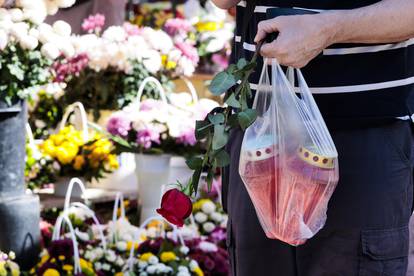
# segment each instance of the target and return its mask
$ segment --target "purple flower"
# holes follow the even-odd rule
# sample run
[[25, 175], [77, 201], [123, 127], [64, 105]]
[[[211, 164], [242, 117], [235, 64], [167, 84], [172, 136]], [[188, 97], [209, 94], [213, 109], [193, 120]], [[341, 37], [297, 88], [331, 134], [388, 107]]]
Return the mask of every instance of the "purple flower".
[[58, 82], [64, 82], [67, 78], [68, 77], [73, 75], [78, 76], [81, 71], [88, 66], [89, 59], [87, 55], [88, 54], [79, 54], [71, 58], [62, 60], [57, 62], [53, 64], [53, 69], [55, 73], [55, 81]]
[[137, 138], [136, 140], [137, 144], [138, 144], [144, 147], [144, 149], [148, 149], [151, 147], [152, 143], [160, 144], [160, 134], [157, 130], [149, 128], [144, 128], [146, 129], [139, 130], [137, 133]]
[[90, 33], [96, 32], [97, 33], [101, 32], [103, 27], [105, 24], [105, 16], [101, 14], [98, 13], [94, 15], [91, 15], [83, 21], [82, 25], [82, 29], [87, 32]]
[[52, 257], [57, 258], [62, 255], [66, 257], [66, 258], [70, 258], [73, 257], [73, 243], [71, 239], [62, 239], [60, 240], [52, 241], [48, 249], [49, 255]]
[[149, 99], [147, 99], [141, 102], [139, 107], [140, 109], [140, 111], [149, 111], [154, 109], [158, 109], [159, 110], [163, 108], [164, 102], [163, 102], [159, 100]]
[[195, 133], [194, 129], [190, 129], [192, 128], [189, 129], [181, 134], [177, 139], [177, 143], [182, 144], [186, 146], [194, 146], [197, 142], [195, 135]]
[[140, 28], [139, 27], [128, 22], [125, 22], [123, 25], [123, 27], [126, 33], [130, 36], [140, 35], [142, 32]]
[[187, 33], [191, 31], [192, 27], [191, 23], [187, 20], [179, 18], [172, 18], [167, 20], [164, 27], [166, 32], [171, 36], [174, 36], [178, 34], [179, 33]]
[[187, 57], [195, 66], [199, 61], [199, 56], [196, 48], [192, 45], [188, 43], [184, 42], [176, 42], [175, 45], [182, 53], [185, 57]]
[[107, 124], [107, 130], [110, 134], [123, 137], [127, 137], [128, 135], [129, 130], [131, 130], [131, 121], [124, 116], [118, 114], [113, 116], [109, 119], [109, 120]]
[[229, 58], [226, 56], [222, 54], [213, 54], [211, 58], [213, 63], [219, 66], [219, 68], [223, 70], [227, 68], [229, 64]]
[[220, 242], [224, 240], [226, 240], [227, 235], [226, 234], [226, 230], [220, 227], [217, 227], [210, 235], [211, 238], [214, 243], [216, 243]]

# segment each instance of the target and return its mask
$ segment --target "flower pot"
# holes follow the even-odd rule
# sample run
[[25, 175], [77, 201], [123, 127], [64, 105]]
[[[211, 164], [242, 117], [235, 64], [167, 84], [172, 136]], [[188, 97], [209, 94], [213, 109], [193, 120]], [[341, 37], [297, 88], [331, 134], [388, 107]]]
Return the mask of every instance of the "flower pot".
[[141, 202], [141, 221], [145, 221], [146, 218], [156, 215], [156, 209], [159, 208], [162, 194], [162, 186], [168, 184], [169, 178], [170, 160], [172, 156], [164, 154], [159, 155], [137, 154], [135, 155], [136, 167], [136, 172], [138, 183], [138, 191]]
[[[54, 193], [55, 195], [64, 197], [66, 194], [70, 181], [73, 178], [71, 177], [61, 177], [55, 182], [54, 187]], [[77, 198], [81, 198], [82, 194], [82, 190], [78, 185], [74, 185], [73, 188], [72, 192], [72, 196]], [[87, 184], [87, 182], [84, 178], [80, 177], [79, 178], [83, 183]]]
[[136, 190], [137, 186], [137, 176], [135, 172], [135, 154], [131, 153], [123, 153], [116, 157], [119, 163], [119, 167], [117, 170], [110, 174], [105, 175], [104, 178], [97, 180], [91, 180], [91, 186], [101, 188], [112, 190], [123, 191], [132, 191]]
[[181, 184], [186, 184], [191, 177], [193, 172], [187, 165], [186, 162], [185, 158], [178, 156], [172, 156], [170, 162], [170, 170], [169, 174], [168, 183], [177, 183], [178, 180]]

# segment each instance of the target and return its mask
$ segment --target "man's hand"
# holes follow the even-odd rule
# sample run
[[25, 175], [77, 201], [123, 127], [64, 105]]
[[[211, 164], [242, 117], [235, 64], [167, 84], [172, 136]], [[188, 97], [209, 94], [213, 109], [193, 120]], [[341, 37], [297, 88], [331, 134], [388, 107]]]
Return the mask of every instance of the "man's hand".
[[273, 42], [263, 44], [261, 51], [262, 56], [267, 57], [276, 58], [280, 64], [297, 68], [301, 68], [308, 64], [314, 58], [324, 49], [332, 43], [333, 32], [329, 26], [329, 22], [326, 21], [324, 16], [318, 14], [313, 15], [300, 15], [282, 16], [269, 20], [261, 21], [258, 26], [258, 31], [254, 42], [258, 42], [266, 38], [266, 34], [278, 32], [278, 37]]

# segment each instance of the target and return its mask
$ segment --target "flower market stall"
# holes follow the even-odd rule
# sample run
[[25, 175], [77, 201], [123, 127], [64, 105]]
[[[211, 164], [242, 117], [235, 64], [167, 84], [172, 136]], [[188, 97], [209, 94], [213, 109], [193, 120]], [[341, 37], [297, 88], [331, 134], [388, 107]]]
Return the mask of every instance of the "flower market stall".
[[[0, 275], [229, 275], [228, 258], [225, 244], [227, 217], [221, 206], [220, 174], [211, 175], [200, 172], [197, 198], [190, 200], [175, 188], [187, 185], [192, 180], [193, 161], [207, 152], [206, 141], [197, 138], [196, 127], [214, 109], [220, 108], [223, 100], [207, 91], [213, 73], [227, 68], [234, 24], [230, 15], [217, 9], [209, 2], [188, 1], [172, 7], [166, 2], [127, 5], [127, 17], [123, 23], [108, 26], [105, 16], [99, 13], [88, 15], [81, 24], [82, 34], [72, 34], [71, 23], [58, 19], [76, 4], [76, 10], [83, 5], [74, 0], [0, 1], [0, 130], [0, 222], [3, 226], [0, 230]], [[184, 204], [179, 208], [164, 203], [167, 198]]]

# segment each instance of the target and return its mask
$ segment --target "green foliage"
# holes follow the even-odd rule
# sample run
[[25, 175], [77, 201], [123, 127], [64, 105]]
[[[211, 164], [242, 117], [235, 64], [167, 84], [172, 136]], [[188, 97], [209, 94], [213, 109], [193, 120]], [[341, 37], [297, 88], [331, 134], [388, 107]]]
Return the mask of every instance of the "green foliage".
[[49, 69], [51, 64], [49, 60], [43, 57], [38, 49], [30, 51], [22, 49], [18, 44], [10, 43], [7, 48], [2, 51], [0, 55], [0, 101], [4, 101], [10, 105], [14, 102], [20, 99], [25, 99], [30, 97], [30, 88], [46, 84], [49, 80], [51, 76]]
[[250, 75], [255, 70], [258, 51], [257, 50], [252, 60], [248, 61], [241, 59], [235, 64], [230, 65], [227, 70], [217, 74], [211, 82], [209, 89], [215, 95], [224, 95], [225, 102], [228, 106], [224, 108], [219, 107], [212, 110], [204, 121], [197, 121], [195, 133], [198, 141], [206, 140], [206, 152], [203, 157], [192, 158], [187, 161], [187, 165], [194, 171], [187, 188], [188, 194], [192, 194], [197, 192], [201, 173], [207, 171], [207, 182], [210, 184], [212, 177], [218, 168], [226, 167], [230, 162], [230, 157], [226, 150], [226, 146], [229, 139], [229, 134], [232, 129], [239, 128], [243, 130], [247, 128], [256, 120], [257, 116], [256, 111], [248, 107], [248, 102], [252, 96], [248, 80]]

